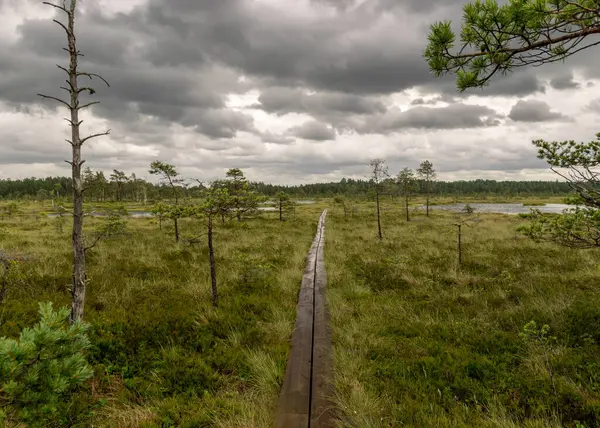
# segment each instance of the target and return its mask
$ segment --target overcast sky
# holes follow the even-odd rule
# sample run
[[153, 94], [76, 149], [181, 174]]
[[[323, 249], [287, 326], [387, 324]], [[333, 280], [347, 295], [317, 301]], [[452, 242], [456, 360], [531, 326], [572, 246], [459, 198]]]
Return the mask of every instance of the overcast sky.
[[[416, 168], [421, 160], [430, 159], [444, 180], [484, 178], [495, 179], [556, 179], [536, 156], [533, 138], [591, 140], [600, 129], [600, 48], [590, 48], [562, 63], [523, 71], [494, 79], [488, 88], [458, 94], [453, 77], [434, 79], [422, 57], [430, 23], [448, 18], [460, 24], [462, 0], [81, 0], [76, 29], [80, 49], [84, 54], [80, 69], [99, 73], [111, 83], [110, 89], [96, 83], [98, 104], [84, 115], [84, 133], [112, 130], [110, 137], [102, 137], [84, 145], [84, 156], [91, 168], [109, 171], [115, 168], [147, 178], [149, 162], [158, 159], [178, 165], [184, 176], [208, 180], [222, 176], [230, 166], [244, 169], [249, 179], [288, 184], [367, 177], [370, 158], [385, 158], [394, 174], [405, 166]], [[35, 94], [61, 95], [64, 78], [56, 64], [67, 65], [64, 33], [52, 20], [54, 12], [39, 0], [0, 0], [0, 178], [69, 174], [70, 146], [64, 141], [69, 132], [65, 109], [43, 102]]]

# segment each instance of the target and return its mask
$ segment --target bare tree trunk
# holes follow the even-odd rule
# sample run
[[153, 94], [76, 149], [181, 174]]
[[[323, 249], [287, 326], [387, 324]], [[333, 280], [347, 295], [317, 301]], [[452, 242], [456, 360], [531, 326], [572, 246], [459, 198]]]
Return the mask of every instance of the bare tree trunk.
[[426, 194], [426, 215], [428, 218], [429, 214], [430, 196], [430, 194], [429, 185], [428, 187], [427, 185]]
[[7, 282], [6, 277], [10, 268], [10, 264], [3, 261], [0, 261], [0, 304], [2, 304], [7, 292]]
[[217, 307], [218, 305], [217, 283], [216, 274], [216, 266], [214, 253], [213, 240], [213, 227], [212, 214], [208, 214], [208, 238], [209, 258], [211, 279], [212, 295], [212, 300], [213, 306]]
[[279, 204], [279, 217], [280, 221], [283, 221], [283, 215], [282, 206], [282, 202], [280, 199]]
[[69, 75], [70, 97], [72, 160], [73, 202], [73, 222], [72, 241], [73, 251], [72, 300], [71, 322], [82, 320], [83, 316], [86, 287], [86, 268], [85, 247], [83, 231], [83, 186], [81, 178], [81, 167], [83, 163], [81, 157], [82, 142], [80, 136], [79, 106], [78, 69], [78, 52], [76, 46], [76, 40], [74, 32], [74, 24], [76, 1], [72, 0], [68, 20], [68, 48], [70, 56]]
[[175, 235], [176, 242], [179, 242], [179, 237], [178, 220], [179, 219], [175, 218], [173, 219], [174, 223]]
[[405, 197], [405, 204], [406, 216], [406, 220], [407, 222], [410, 221], [409, 214], [409, 198], [407, 194]]
[[380, 221], [380, 209], [379, 192], [376, 192], [376, 198], [377, 214], [378, 230], [378, 234], [379, 240], [382, 240], [381, 219]]
[[71, 138], [69, 142], [72, 146], [72, 160], [68, 162], [72, 168], [73, 194], [73, 228], [72, 235], [73, 259], [72, 286], [71, 290], [72, 298], [72, 308], [70, 317], [72, 323], [83, 319], [86, 285], [86, 269], [85, 244], [83, 232], [83, 223], [84, 219], [83, 210], [83, 184], [81, 178], [81, 168], [84, 162], [81, 155], [81, 148], [84, 142], [93, 138], [103, 135], [108, 135], [109, 131], [103, 133], [93, 134], [81, 139], [80, 130], [79, 110], [97, 103], [93, 102], [84, 105], [80, 104], [79, 96], [81, 92], [95, 93], [93, 89], [87, 86], [79, 87], [78, 79], [81, 75], [90, 78], [97, 77], [109, 84], [97, 74], [78, 71], [78, 58], [81, 54], [77, 49], [75, 31], [75, 17], [77, 0], [71, 0], [69, 4], [64, 0], [61, 5], [44, 2], [46, 4], [65, 13], [67, 20], [67, 24], [54, 20], [66, 32], [69, 54], [70, 60], [68, 69], [61, 66], [57, 66], [68, 74], [67, 87], [62, 87], [71, 95], [68, 102], [56, 97], [40, 94], [42, 98], [55, 100], [68, 108], [70, 112], [70, 119], [67, 119], [71, 127]]
[[462, 225], [459, 224], [457, 225], [458, 229], [458, 266], [460, 267], [462, 264], [462, 257], [461, 238], [461, 231]]

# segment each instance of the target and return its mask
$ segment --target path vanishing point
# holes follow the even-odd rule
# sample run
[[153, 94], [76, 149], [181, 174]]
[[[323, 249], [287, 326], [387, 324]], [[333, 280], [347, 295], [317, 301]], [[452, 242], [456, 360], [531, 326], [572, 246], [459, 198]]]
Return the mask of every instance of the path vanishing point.
[[332, 427], [332, 396], [333, 388], [331, 380], [332, 370], [331, 344], [332, 340], [325, 294], [326, 276], [324, 257], [324, 245], [325, 221], [327, 210], [324, 210], [319, 219], [316, 235], [308, 254], [298, 300], [296, 325], [291, 340], [291, 349], [287, 365], [284, 382], [280, 394], [275, 428], [321, 428]]

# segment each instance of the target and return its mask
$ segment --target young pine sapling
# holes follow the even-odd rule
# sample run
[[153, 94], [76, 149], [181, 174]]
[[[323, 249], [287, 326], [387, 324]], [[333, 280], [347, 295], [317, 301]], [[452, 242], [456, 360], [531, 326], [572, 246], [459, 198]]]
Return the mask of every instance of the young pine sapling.
[[410, 221], [409, 210], [409, 201], [416, 189], [417, 183], [413, 171], [405, 166], [400, 172], [397, 177], [396, 181], [399, 189], [400, 195], [403, 196], [405, 202], [405, 206], [406, 222]]
[[371, 180], [374, 186], [376, 198], [376, 209], [378, 230], [378, 234], [379, 240], [383, 240], [381, 224], [380, 205], [380, 200], [381, 188], [383, 181], [389, 177], [388, 167], [385, 163], [385, 160], [375, 158], [371, 160], [370, 164], [371, 172]]
[[167, 217], [173, 220], [175, 237], [175, 241], [178, 242], [180, 237], [178, 222], [179, 218], [184, 217], [184, 212], [183, 208], [180, 204], [180, 193], [183, 180], [179, 178], [179, 174], [174, 165], [156, 160], [150, 164], [149, 174], [160, 176], [162, 185], [166, 185], [170, 190], [172, 199], [170, 206], [163, 206], [166, 210], [161, 213], [163, 217]]
[[428, 159], [422, 162], [417, 170], [418, 178], [424, 182], [424, 188], [426, 196], [426, 216], [429, 216], [430, 206], [430, 197], [433, 185], [437, 177], [437, 174], [433, 167], [433, 165]]
[[284, 222], [284, 213], [288, 213], [292, 211], [294, 207], [294, 201], [292, 201], [290, 197], [287, 193], [283, 192], [279, 192], [276, 196], [276, 201], [277, 207], [279, 214], [279, 220]]

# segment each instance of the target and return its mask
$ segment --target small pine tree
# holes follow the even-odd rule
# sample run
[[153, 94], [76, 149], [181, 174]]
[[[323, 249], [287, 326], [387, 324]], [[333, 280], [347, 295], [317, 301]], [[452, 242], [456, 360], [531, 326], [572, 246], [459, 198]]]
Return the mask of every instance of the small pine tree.
[[294, 210], [294, 205], [295, 203], [286, 192], [278, 192], [276, 196], [277, 200], [276, 201], [276, 207], [279, 213], [279, 220], [284, 222], [284, 214], [288, 214]]
[[40, 322], [32, 328], [23, 329], [18, 340], [0, 337], [0, 423], [22, 421], [32, 427], [47, 427], [57, 414], [64, 400], [64, 396], [93, 375], [92, 368], [88, 365], [83, 353], [91, 345], [86, 334], [88, 324], [78, 321], [68, 324], [70, 312], [66, 306], [54, 312], [51, 302], [39, 304], [41, 318]]
[[399, 187], [400, 194], [404, 197], [405, 201], [405, 207], [406, 221], [410, 221], [409, 210], [409, 201], [416, 189], [416, 185], [417, 185], [414, 172], [410, 169], [406, 167], [397, 175], [396, 181]]

